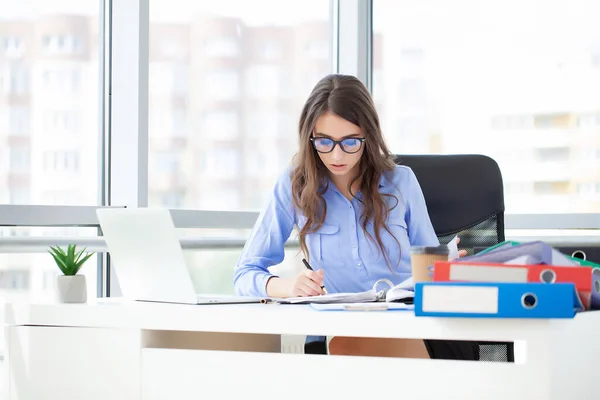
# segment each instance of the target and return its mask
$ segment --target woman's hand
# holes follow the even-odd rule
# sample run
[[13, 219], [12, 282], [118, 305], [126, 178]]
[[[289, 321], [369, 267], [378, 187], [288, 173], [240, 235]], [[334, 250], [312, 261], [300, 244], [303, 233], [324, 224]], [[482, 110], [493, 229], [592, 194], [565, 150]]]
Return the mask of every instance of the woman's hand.
[[306, 269], [296, 276], [292, 283], [290, 294], [291, 297], [306, 296], [315, 296], [325, 294], [322, 288], [323, 287], [324, 273], [322, 269], [315, 271]]
[[[467, 251], [465, 250], [459, 250], [458, 253], [458, 257], [462, 257], [467, 255]], [[457, 245], [459, 244], [460, 240], [460, 239], [458, 236], [456, 240]]]

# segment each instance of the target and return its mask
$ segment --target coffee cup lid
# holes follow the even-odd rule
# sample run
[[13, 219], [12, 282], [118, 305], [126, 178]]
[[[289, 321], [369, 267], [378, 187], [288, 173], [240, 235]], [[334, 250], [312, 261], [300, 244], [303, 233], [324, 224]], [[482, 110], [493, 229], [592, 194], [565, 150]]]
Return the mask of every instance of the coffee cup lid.
[[441, 245], [439, 246], [415, 246], [411, 247], [411, 254], [426, 254], [443, 255], [447, 255], [449, 254], [449, 250], [447, 246], [445, 245]]

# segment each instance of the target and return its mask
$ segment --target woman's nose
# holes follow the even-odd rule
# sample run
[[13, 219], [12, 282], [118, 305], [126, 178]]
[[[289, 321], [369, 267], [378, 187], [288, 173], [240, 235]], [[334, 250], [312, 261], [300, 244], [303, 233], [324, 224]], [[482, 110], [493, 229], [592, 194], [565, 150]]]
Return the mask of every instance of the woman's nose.
[[339, 144], [337, 144], [332, 151], [332, 158], [335, 160], [340, 160], [343, 158], [344, 154], [344, 153]]

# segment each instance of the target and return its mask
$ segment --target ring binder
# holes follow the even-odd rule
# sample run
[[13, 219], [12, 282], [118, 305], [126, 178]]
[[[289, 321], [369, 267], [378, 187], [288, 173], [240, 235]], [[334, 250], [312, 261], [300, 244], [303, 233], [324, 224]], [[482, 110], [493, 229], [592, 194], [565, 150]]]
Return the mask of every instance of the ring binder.
[[549, 284], [555, 283], [556, 279], [556, 272], [550, 269], [545, 269], [541, 271], [540, 276], [540, 281], [543, 283], [551, 283]]
[[388, 285], [388, 287], [387, 289], [383, 289], [383, 290], [386, 294], [388, 290], [392, 289], [395, 285], [388, 279], [380, 279], [375, 282], [372, 289], [376, 292], [379, 292], [378, 287], [380, 284], [384, 283]]

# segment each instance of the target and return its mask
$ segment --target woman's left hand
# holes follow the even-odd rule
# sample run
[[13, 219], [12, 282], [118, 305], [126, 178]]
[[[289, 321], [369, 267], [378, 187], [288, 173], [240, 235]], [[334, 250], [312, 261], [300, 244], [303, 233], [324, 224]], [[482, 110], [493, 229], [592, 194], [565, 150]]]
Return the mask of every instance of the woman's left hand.
[[[462, 257], [467, 255], [467, 251], [465, 250], [459, 250], [458, 253], [458, 257]], [[458, 236], [456, 240], [457, 245], [459, 244], [460, 240], [460, 239]]]

